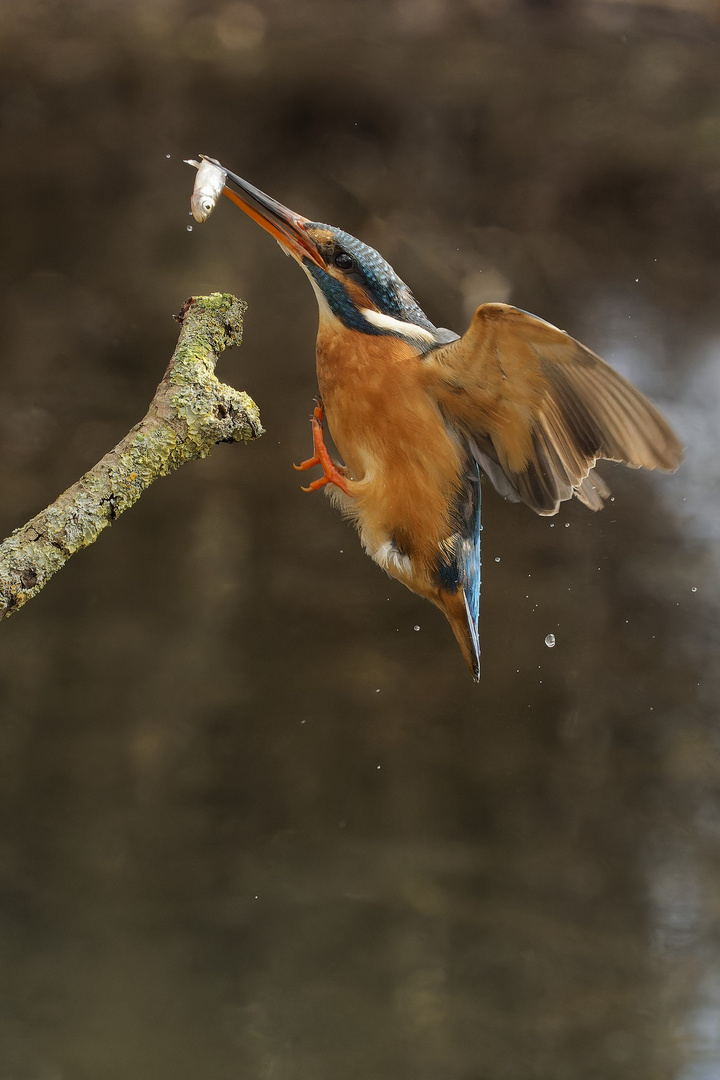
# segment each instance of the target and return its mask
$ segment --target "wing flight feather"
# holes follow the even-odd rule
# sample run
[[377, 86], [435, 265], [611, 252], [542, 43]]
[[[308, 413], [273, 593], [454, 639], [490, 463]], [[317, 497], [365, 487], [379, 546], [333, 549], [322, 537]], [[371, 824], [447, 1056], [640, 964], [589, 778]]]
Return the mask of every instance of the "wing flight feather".
[[632, 467], [675, 471], [682, 458], [682, 447], [669, 425], [644, 395], [594, 353], [557, 328], [517, 308], [502, 304], [483, 304], [476, 311], [465, 335], [426, 354], [423, 363], [428, 390], [436, 397], [446, 419], [460, 431], [479, 465], [500, 493], [514, 501], [522, 500], [543, 516], [556, 513], [560, 502], [575, 495], [592, 510], [600, 509], [610, 490], [593, 470], [597, 460], [604, 457]]

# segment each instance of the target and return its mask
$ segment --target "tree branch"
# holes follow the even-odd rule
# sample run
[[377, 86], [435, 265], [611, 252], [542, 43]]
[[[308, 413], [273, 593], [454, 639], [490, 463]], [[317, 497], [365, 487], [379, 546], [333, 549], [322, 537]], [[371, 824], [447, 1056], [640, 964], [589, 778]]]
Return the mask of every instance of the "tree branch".
[[222, 442], [246, 442], [263, 434], [257, 407], [248, 395], [218, 381], [214, 372], [220, 352], [241, 342], [245, 303], [228, 294], [189, 298], [177, 319], [183, 326], [174, 355], [143, 420], [75, 484], [66, 490], [57, 500], [0, 544], [0, 619], [7, 617], [34, 597], [75, 552], [89, 545], [156, 480], [192, 460], [207, 456], [215, 445]]

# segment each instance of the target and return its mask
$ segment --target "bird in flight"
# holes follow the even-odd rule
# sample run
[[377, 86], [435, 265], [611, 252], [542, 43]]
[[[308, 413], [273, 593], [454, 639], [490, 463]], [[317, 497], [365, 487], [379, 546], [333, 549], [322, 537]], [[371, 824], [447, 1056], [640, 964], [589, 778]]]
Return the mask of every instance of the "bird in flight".
[[[198, 220], [206, 220], [221, 192], [266, 230], [306, 272], [320, 308], [316, 355], [319, 398], [312, 420], [313, 454], [297, 468], [322, 467], [322, 473], [305, 491], [327, 486], [335, 504], [355, 524], [366, 552], [385, 572], [444, 611], [475, 681], [480, 675], [479, 615], [481, 478], [486, 478], [508, 501], [523, 502], [539, 515], [555, 515], [561, 502], [575, 496], [591, 510], [600, 510], [610, 490], [594, 468], [599, 458], [672, 473], [682, 460], [682, 446], [662, 415], [638, 389], [585, 346], [544, 320], [505, 303], [485, 303], [477, 308], [463, 336], [435, 326], [422, 311], [408, 287], [377, 251], [337, 227], [311, 221], [281, 204], [211, 158], [201, 159], [192, 206]], [[325, 421], [344, 464], [333, 462], [324, 440]]]

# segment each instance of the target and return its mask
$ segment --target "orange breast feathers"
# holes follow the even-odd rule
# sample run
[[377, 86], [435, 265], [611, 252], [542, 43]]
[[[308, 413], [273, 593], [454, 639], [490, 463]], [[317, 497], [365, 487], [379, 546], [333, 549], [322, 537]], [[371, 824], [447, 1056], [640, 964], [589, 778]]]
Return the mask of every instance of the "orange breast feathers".
[[427, 564], [428, 572], [436, 565], [438, 546], [452, 531], [451, 509], [459, 492], [463, 455], [459, 442], [444, 422], [438, 406], [423, 385], [420, 356], [412, 345], [389, 335], [373, 336], [326, 324], [318, 334], [317, 361], [318, 383], [332, 437], [347, 466], [354, 498], [347, 510], [356, 520], [369, 553], [390, 539], [417, 564], [419, 560]]

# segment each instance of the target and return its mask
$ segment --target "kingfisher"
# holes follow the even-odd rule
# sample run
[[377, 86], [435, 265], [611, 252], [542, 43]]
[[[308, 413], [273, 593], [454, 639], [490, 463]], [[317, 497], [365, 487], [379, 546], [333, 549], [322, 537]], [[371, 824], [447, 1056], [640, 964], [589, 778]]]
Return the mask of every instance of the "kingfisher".
[[[294, 468], [323, 470], [303, 491], [325, 488], [344, 515], [354, 523], [367, 554], [392, 577], [437, 606], [447, 618], [475, 681], [480, 677], [479, 609], [480, 589], [481, 480], [488, 480], [505, 499], [526, 504], [539, 515], [556, 515], [561, 502], [575, 496], [591, 510], [600, 510], [610, 490], [594, 468], [599, 458], [673, 473], [682, 460], [682, 447], [668, 423], [642, 393], [592, 351], [550, 323], [516, 307], [495, 301], [478, 306], [464, 335], [433, 325], [407, 286], [376, 250], [339, 228], [307, 219], [291, 210], [212, 159], [206, 159], [225, 173], [221, 192], [268, 232], [307, 274], [319, 308], [316, 361], [319, 395], [312, 419], [313, 454]], [[334, 461], [324, 441], [325, 423], [343, 463]]]

